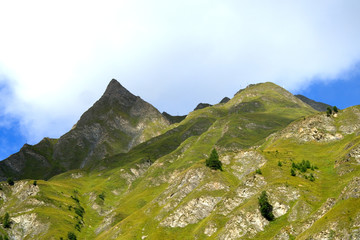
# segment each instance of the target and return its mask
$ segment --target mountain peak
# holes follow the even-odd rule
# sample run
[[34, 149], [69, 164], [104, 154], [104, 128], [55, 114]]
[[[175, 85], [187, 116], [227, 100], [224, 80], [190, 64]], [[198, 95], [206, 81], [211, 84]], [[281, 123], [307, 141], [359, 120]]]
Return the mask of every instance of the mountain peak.
[[104, 93], [104, 96], [118, 95], [133, 96], [135, 96], [131, 93], [124, 87], [115, 79], [112, 79], [109, 83]]

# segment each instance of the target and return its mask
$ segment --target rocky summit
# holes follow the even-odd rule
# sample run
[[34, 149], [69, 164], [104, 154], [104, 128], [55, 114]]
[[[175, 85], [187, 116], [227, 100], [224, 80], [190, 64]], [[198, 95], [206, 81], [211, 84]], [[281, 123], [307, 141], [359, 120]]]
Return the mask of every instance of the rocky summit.
[[320, 112], [279, 86], [268, 82], [249, 86], [236, 93], [234, 97], [215, 105], [197, 109], [182, 117], [161, 114], [152, 106], [129, 92], [116, 81], [112, 80], [103, 95], [80, 119], [73, 129], [58, 139], [45, 139], [33, 146], [25, 144], [21, 151], [0, 163], [0, 173], [5, 181], [0, 183], [0, 236], [5, 239], [174, 239], [360, 239], [360, 186], [360, 106], [355, 106], [329, 114]]

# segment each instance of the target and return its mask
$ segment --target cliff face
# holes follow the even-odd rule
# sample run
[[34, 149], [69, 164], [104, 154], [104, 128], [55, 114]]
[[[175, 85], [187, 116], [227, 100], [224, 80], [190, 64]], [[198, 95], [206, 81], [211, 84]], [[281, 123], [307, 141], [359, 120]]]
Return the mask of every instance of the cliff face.
[[34, 146], [26, 145], [18, 152], [0, 163], [0, 174], [3, 180], [10, 175], [16, 178], [42, 178], [46, 179], [63, 171], [78, 168], [85, 168], [100, 161], [106, 156], [126, 152], [140, 143], [160, 134], [162, 130], [169, 125], [168, 120], [154, 107], [140, 98], [132, 94], [127, 90], [117, 81], [113, 79], [109, 84], [102, 97], [88, 110], [83, 114], [78, 122], [73, 129], [55, 141], [50, 142], [45, 140]]

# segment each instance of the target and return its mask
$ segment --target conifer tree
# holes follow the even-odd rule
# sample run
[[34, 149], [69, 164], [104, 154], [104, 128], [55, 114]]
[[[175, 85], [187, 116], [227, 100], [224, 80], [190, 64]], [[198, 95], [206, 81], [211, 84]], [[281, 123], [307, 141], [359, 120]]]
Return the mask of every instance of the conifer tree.
[[222, 172], [222, 164], [220, 160], [219, 159], [218, 153], [217, 153], [216, 149], [213, 149], [211, 153], [209, 158], [206, 161], [206, 166], [214, 170], [220, 169]]
[[263, 191], [260, 196], [258, 200], [259, 202], [260, 211], [263, 217], [267, 219], [269, 221], [273, 221], [275, 218], [272, 212], [273, 208], [273, 206], [269, 203], [268, 198], [266, 191]]
[[10, 228], [10, 224], [11, 224], [9, 213], [6, 212], [3, 220], [3, 227], [6, 228]]

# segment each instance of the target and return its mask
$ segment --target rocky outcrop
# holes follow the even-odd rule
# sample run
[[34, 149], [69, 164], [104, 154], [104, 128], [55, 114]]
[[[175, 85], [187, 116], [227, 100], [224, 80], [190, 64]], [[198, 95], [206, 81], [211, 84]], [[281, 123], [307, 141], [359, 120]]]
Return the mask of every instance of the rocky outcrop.
[[50, 224], [40, 222], [37, 218], [37, 214], [35, 213], [30, 213], [28, 214], [24, 214], [14, 217], [11, 218], [12, 224], [12, 226], [8, 234], [12, 240], [33, 239], [38, 239], [39, 236], [47, 232], [47, 228], [48, 229]]
[[208, 216], [213, 210], [215, 206], [221, 199], [221, 197], [204, 196], [199, 198], [193, 199], [187, 203], [179, 207], [176, 211], [166, 218], [160, 223], [161, 226], [178, 227], [184, 227], [189, 224], [193, 224], [198, 222]]
[[230, 101], [230, 98], [226, 97], [225, 97], [218, 103], [222, 104], [226, 103]]
[[251, 238], [255, 236], [259, 232], [264, 230], [265, 226], [269, 224], [269, 223], [265, 218], [261, 216], [260, 212], [257, 208], [254, 212], [245, 212], [243, 211], [239, 214], [235, 216], [229, 221], [226, 224], [223, 232], [220, 236], [219, 239], [223, 240], [227, 240], [238, 239], [246, 235]]
[[195, 110], [199, 110], [204, 108], [212, 106], [211, 104], [205, 103], [199, 103], [194, 110], [195, 112]]

